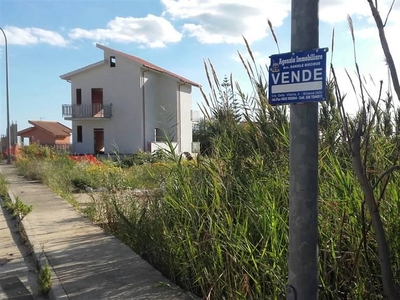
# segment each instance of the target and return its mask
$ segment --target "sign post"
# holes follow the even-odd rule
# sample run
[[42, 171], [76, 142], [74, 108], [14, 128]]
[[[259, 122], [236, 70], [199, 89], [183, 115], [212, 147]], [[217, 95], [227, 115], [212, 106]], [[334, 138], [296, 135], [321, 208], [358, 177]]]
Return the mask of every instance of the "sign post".
[[292, 0], [291, 15], [291, 53], [271, 56], [271, 65], [269, 71], [269, 101], [271, 105], [290, 104], [290, 151], [289, 224], [289, 268], [287, 292], [287, 300], [318, 300], [318, 294], [318, 169], [318, 101], [325, 100], [326, 70], [326, 49], [318, 49], [319, 39], [319, 28], [318, 10], [319, 0]]
[[[289, 168], [290, 172], [289, 189], [289, 278], [287, 290], [287, 300], [318, 300], [318, 208], [317, 204], [318, 196], [318, 102], [312, 102], [299, 104], [291, 104], [290, 109], [290, 149]], [[318, 10], [319, 0], [292, 0], [291, 11], [291, 51], [295, 52], [319, 48], [319, 27]]]

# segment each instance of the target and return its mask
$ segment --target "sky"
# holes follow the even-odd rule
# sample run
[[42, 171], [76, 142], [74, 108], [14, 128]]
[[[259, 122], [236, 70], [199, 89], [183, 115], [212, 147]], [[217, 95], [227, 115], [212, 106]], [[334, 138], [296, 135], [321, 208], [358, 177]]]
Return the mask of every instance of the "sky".
[[[0, 27], [4, 29], [8, 39], [10, 121], [18, 123], [18, 131], [29, 127], [28, 120], [57, 121], [71, 127], [71, 122], [63, 120], [61, 106], [71, 102], [70, 84], [63, 80], [59, 76], [103, 59], [103, 52], [94, 45], [98, 43], [141, 58], [200, 84], [208, 95], [209, 89], [203, 61], [211, 61], [221, 82], [225, 75], [232, 75], [246, 93], [251, 94], [252, 90], [246, 71], [239, 59], [238, 52], [249, 58], [242, 36], [248, 40], [257, 64], [262, 66], [269, 65], [269, 56], [279, 52], [268, 27], [268, 18], [273, 25], [278, 40], [281, 53], [290, 52], [290, 0], [0, 0]], [[388, 87], [388, 72], [376, 27], [367, 0], [319, 0], [319, 46], [331, 48], [332, 31], [335, 30], [333, 61], [341, 88], [348, 93], [346, 104], [350, 112], [356, 109], [358, 101], [345, 74], [346, 69], [353, 77], [355, 70], [352, 41], [347, 20], [348, 14], [353, 19], [355, 33], [357, 58], [361, 73], [367, 78], [371, 95], [377, 95], [377, 85], [381, 79], [384, 83], [384, 90]], [[400, 62], [400, 44], [396, 39], [400, 26], [400, 4], [398, 0], [394, 5], [386, 27], [387, 36], [395, 62]], [[6, 134], [5, 54], [4, 39], [0, 34], [0, 134]], [[384, 20], [393, 0], [377, 0], [379, 10]], [[194, 89], [192, 96], [193, 109], [197, 110], [204, 102], [199, 89]], [[328, 62], [332, 52], [330, 48]]]

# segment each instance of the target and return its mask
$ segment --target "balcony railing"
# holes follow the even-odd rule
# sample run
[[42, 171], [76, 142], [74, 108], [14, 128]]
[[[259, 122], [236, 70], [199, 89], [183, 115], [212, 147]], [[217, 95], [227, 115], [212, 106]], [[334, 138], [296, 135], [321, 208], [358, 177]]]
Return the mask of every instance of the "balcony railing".
[[99, 104], [92, 104], [86, 105], [84, 104], [80, 105], [72, 104], [74, 105], [69, 105], [65, 104], [67, 105], [62, 105], [62, 116], [66, 118], [112, 118], [112, 104], [107, 105]]

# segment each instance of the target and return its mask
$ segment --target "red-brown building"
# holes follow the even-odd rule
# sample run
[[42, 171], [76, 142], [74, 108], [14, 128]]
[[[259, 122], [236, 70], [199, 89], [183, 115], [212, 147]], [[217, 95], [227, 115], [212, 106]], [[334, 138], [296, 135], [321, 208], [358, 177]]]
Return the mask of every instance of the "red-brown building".
[[33, 121], [29, 120], [28, 122], [33, 126], [20, 131], [16, 134], [22, 138], [29, 138], [29, 144], [37, 143], [41, 145], [67, 144], [70, 144], [71, 130], [70, 128], [58, 122], [50, 121]]

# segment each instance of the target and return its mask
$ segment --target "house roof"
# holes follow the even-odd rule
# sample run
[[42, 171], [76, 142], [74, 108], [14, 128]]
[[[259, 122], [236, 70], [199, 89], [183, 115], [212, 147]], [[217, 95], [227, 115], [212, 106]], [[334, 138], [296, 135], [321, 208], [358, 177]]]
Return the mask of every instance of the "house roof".
[[43, 130], [47, 132], [55, 137], [65, 137], [70, 135], [72, 131], [70, 128], [58, 122], [50, 121], [35, 121], [29, 120], [28, 122], [33, 126], [26, 129], [22, 130], [17, 133], [18, 136], [23, 136], [27, 134], [27, 133], [35, 128], [38, 128]]
[[[115, 54], [126, 58], [152, 71], [164, 74], [174, 78], [186, 84], [198, 87], [201, 86], [197, 83], [181, 76], [167, 70], [151, 63], [138, 57], [124, 53], [108, 47], [96, 43], [96, 47], [100, 49], [109, 51], [115, 53]], [[69, 80], [72, 76], [85, 71], [96, 67], [107, 62], [104, 60], [98, 62], [76, 70], [65, 74], [60, 76], [62, 79]]]
[[102, 60], [84, 67], [70, 72], [62, 75], [61, 74], [60, 78], [65, 80], [69, 80], [72, 76], [80, 73], [97, 67], [106, 63], [106, 61], [104, 60]]
[[108, 47], [98, 44], [96, 44], [96, 47], [103, 50], [108, 50], [126, 58], [127, 58], [143, 66], [144, 67], [157, 72], [163, 73], [181, 81], [187, 84], [189, 84], [197, 87], [201, 86], [199, 84], [192, 81], [176, 74], [158, 66], [151, 63], [138, 57], [124, 53]]

